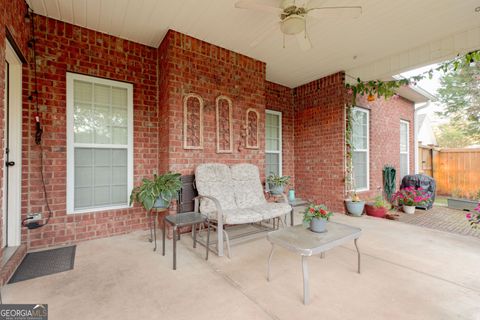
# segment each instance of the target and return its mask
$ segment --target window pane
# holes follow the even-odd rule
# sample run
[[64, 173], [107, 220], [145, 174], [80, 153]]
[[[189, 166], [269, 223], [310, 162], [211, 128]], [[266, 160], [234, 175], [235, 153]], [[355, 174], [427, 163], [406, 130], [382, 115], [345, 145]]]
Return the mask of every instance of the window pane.
[[278, 175], [280, 170], [279, 169], [279, 154], [267, 153], [266, 154], [266, 168], [265, 172], [266, 176], [268, 176], [273, 173]]
[[126, 204], [127, 192], [127, 187], [126, 185], [124, 186], [113, 186], [112, 189], [112, 203], [117, 205], [122, 204]]
[[119, 126], [127, 127], [127, 119], [128, 115], [127, 114], [127, 110], [125, 109], [116, 108], [112, 108], [112, 111], [111, 122], [113, 126], [116, 126], [121, 127]]
[[112, 90], [112, 104], [118, 107], [123, 107], [125, 110], [127, 107], [127, 91], [125, 88], [121, 88], [113, 87]]
[[92, 110], [92, 106], [89, 104], [76, 103], [74, 109], [74, 141], [77, 143], [92, 143], [93, 125], [91, 119]]
[[405, 123], [401, 122], [400, 125], [400, 152], [408, 152], [408, 125]]
[[352, 128], [352, 140], [354, 149], [359, 150], [364, 150], [368, 148], [368, 117], [367, 113], [359, 110], [354, 110], [352, 114], [353, 115]]
[[96, 104], [110, 105], [110, 98], [111, 88], [112, 87], [103, 85], [95, 84], [94, 89], [94, 100]]
[[352, 155], [354, 177], [355, 189], [368, 189], [368, 180], [367, 171], [368, 173], [367, 166], [368, 166], [367, 159], [367, 152], [361, 151], [355, 151]]
[[127, 136], [127, 132], [128, 132], [127, 128], [121, 127], [113, 127], [112, 130], [113, 136], [112, 143], [114, 144], [125, 145], [128, 143]]
[[74, 205], [75, 209], [79, 209], [91, 207], [93, 202], [92, 195], [92, 188], [86, 187], [78, 187], [80, 188], [75, 188], [74, 197]]
[[99, 144], [111, 144], [111, 129], [110, 124], [111, 120], [110, 109], [108, 106], [102, 106], [96, 105], [93, 113], [94, 135], [94, 143]]
[[113, 154], [112, 152], [113, 158], [113, 165], [116, 166], [127, 166], [127, 150], [125, 149], [113, 149]]
[[110, 186], [104, 186], [100, 187], [95, 187], [94, 190], [94, 206], [102, 206], [111, 204], [110, 190]]
[[91, 103], [92, 101], [92, 84], [87, 82], [75, 80], [74, 83], [74, 101], [77, 102]]
[[407, 176], [409, 171], [408, 164], [408, 154], [400, 154], [400, 179], [402, 179], [406, 174]]
[[112, 161], [111, 158], [111, 149], [94, 149], [94, 165], [97, 166], [111, 166]]
[[95, 186], [107, 186], [111, 185], [112, 177], [112, 168], [109, 166], [96, 166], [94, 169], [94, 182]]

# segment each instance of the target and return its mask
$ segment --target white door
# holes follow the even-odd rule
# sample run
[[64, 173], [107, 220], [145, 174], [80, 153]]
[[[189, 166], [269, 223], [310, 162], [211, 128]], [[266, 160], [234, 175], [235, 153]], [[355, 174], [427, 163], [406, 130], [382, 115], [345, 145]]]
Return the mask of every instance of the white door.
[[3, 240], [2, 245], [6, 247], [19, 246], [21, 239], [21, 148], [22, 112], [22, 99], [21, 95], [22, 89], [22, 65], [21, 61], [7, 40], [6, 46], [5, 85], [5, 109], [4, 164], [4, 170], [3, 233]]

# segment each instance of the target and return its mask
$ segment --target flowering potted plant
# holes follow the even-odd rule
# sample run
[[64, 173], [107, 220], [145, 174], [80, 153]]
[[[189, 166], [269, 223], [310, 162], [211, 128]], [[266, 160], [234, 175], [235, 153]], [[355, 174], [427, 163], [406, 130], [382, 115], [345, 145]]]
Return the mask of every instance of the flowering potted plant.
[[303, 220], [304, 224], [310, 225], [310, 230], [319, 233], [326, 232], [326, 224], [329, 219], [334, 213], [330, 212], [326, 206], [322, 204], [318, 205], [313, 204], [309, 204], [309, 206], [305, 210]]
[[474, 212], [472, 213], [468, 213], [467, 212], [466, 217], [469, 221], [472, 228], [478, 228], [480, 224], [480, 203], [478, 203], [478, 204], [474, 210]]
[[398, 191], [394, 194], [393, 199], [397, 201], [399, 206], [403, 206], [403, 211], [408, 214], [414, 214], [416, 206], [426, 205], [427, 200], [431, 197], [421, 188], [414, 188], [412, 185], [411, 187], [407, 187]]

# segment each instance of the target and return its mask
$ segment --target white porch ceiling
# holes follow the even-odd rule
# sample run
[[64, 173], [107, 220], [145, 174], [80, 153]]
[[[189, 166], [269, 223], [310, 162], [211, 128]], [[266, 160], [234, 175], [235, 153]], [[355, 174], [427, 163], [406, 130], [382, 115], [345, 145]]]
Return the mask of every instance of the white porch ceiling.
[[[314, 48], [308, 51], [302, 51], [293, 37], [286, 37], [286, 48], [283, 48], [283, 36], [278, 28], [256, 46], [250, 45], [279, 18], [266, 13], [233, 8], [235, 0], [26, 0], [36, 13], [154, 47], [158, 47], [169, 28], [228, 49], [267, 62], [267, 80], [291, 87], [295, 87], [329, 74], [343, 70], [368, 77], [392, 75], [389, 70], [400, 72], [419, 65], [450, 57], [459, 52], [480, 48], [480, 14], [474, 11], [480, 4], [478, 0], [325, 0], [325, 6], [358, 5], [363, 6], [363, 14], [359, 19], [345, 20], [341, 19], [309, 20], [306, 26]], [[446, 42], [440, 55], [435, 44]], [[380, 70], [379, 63], [392, 63], [396, 66], [385, 66]], [[409, 61], [399, 64], [397, 60], [403, 58]]]

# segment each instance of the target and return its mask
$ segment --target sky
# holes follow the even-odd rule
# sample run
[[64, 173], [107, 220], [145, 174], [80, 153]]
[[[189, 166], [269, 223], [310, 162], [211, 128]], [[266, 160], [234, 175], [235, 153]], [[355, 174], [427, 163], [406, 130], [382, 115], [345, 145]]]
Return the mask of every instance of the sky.
[[[440, 79], [444, 72], [434, 71], [432, 79], [429, 79], [428, 76], [424, 79], [418, 82], [417, 85], [435, 96], [437, 93], [437, 89], [440, 88]], [[443, 111], [443, 107], [441, 103], [437, 102], [432, 102], [430, 107], [419, 111], [419, 114], [427, 113], [431, 120], [433, 125], [437, 126], [444, 123], [448, 122], [448, 120], [440, 117], [435, 113], [438, 112]], [[439, 64], [431, 65], [415, 69], [401, 74], [401, 76], [408, 78], [425, 72], [431, 69], [435, 69]]]

